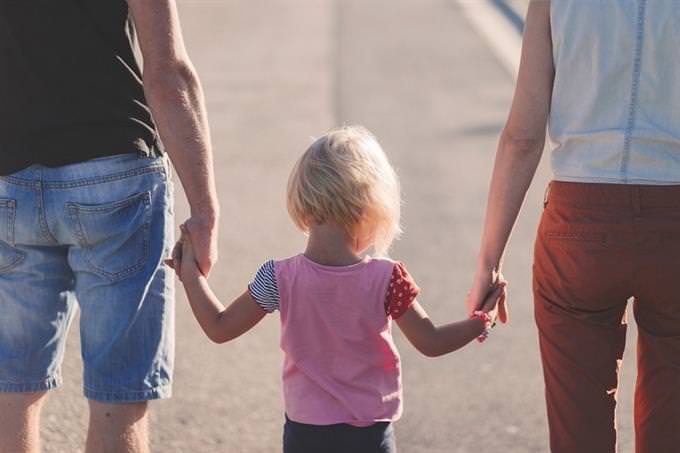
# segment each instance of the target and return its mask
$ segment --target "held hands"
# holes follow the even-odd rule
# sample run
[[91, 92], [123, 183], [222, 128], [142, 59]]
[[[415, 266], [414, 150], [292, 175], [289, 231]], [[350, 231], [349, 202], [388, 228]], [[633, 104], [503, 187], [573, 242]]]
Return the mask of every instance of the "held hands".
[[182, 224], [182, 235], [188, 238], [194, 253], [198, 267], [203, 275], [208, 276], [213, 266], [218, 261], [217, 232], [218, 227], [216, 217], [209, 215], [193, 215]]
[[499, 309], [505, 307], [506, 289], [506, 282], [499, 276], [493, 286], [488, 292], [480, 308], [472, 312], [470, 318], [480, 320], [483, 325], [483, 329], [477, 338], [478, 343], [485, 342], [490, 333], [490, 329], [494, 327], [499, 314]]
[[494, 285], [492, 289], [490, 289], [488, 294], [485, 298], [479, 310], [489, 315], [492, 324], [495, 324], [498, 319], [500, 319], [500, 311], [502, 307], [505, 307], [506, 291], [507, 282], [500, 277], [498, 281]]
[[196, 278], [203, 275], [199, 266], [192, 240], [187, 228], [186, 224], [180, 225], [181, 235], [172, 252], [172, 257], [164, 262], [170, 267], [174, 269], [179, 278], [183, 282], [189, 278]]
[[208, 276], [213, 266], [218, 261], [217, 234], [217, 224], [216, 217], [212, 216], [199, 216], [193, 215], [184, 223], [179, 227], [182, 231], [182, 236], [175, 246], [170, 259], [165, 260], [165, 263], [179, 273], [180, 268], [175, 266], [180, 262], [174, 259], [177, 256], [181, 256], [182, 243], [184, 239], [189, 240], [196, 260], [196, 264], [203, 275]]
[[467, 296], [466, 301], [469, 315], [478, 310], [488, 313], [494, 324], [497, 320], [503, 323], [508, 322], [507, 299], [507, 282], [500, 273], [494, 272], [485, 273], [479, 272], [475, 277], [473, 285]]

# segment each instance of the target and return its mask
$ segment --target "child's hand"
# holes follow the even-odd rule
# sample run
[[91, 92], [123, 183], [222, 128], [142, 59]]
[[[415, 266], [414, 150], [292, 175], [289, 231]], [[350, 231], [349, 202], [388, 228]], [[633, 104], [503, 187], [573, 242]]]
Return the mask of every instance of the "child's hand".
[[179, 275], [180, 265], [181, 267], [182, 251], [182, 237], [176, 243], [171, 253], [171, 257], [164, 260], [165, 264], [172, 269]]
[[188, 278], [196, 278], [201, 274], [197, 264], [194, 252], [189, 235], [184, 224], [180, 225], [181, 235], [173, 250], [171, 258], [165, 260], [166, 265], [174, 269], [180, 280], [184, 282]]
[[495, 323], [498, 317], [499, 307], [506, 303], [506, 290], [507, 282], [500, 275], [497, 282], [489, 292], [485, 298], [480, 309], [484, 312], [488, 313], [493, 323]]
[[[489, 271], [480, 269], [475, 275], [472, 286], [466, 297], [466, 302], [470, 316], [475, 310], [481, 310], [490, 291], [499, 282], [503, 280], [502, 274], [496, 270]], [[499, 303], [498, 310], [498, 320], [502, 323], [508, 322], [508, 312], [505, 298]]]
[[178, 271], [180, 280], [183, 282], [187, 279], [199, 277], [202, 273], [198, 267], [198, 265], [191, 240], [185, 225], [180, 225], [181, 234], [180, 243], [182, 244], [180, 262]]

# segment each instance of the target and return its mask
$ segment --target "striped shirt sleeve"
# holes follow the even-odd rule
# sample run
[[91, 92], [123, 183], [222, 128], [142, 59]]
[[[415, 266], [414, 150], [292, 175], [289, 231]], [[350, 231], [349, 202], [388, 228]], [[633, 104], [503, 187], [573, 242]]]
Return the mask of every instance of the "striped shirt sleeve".
[[271, 313], [279, 309], [280, 298], [276, 278], [274, 260], [269, 260], [261, 266], [257, 272], [253, 281], [248, 285], [248, 289], [251, 295], [258, 305], [267, 313]]

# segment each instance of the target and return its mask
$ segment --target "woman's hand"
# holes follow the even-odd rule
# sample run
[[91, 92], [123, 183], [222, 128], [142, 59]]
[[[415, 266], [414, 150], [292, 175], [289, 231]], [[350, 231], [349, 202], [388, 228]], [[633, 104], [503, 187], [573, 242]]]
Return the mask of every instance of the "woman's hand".
[[492, 324], [493, 324], [503, 316], [504, 320], [500, 321], [504, 323], [507, 321], [506, 300], [506, 290], [507, 282], [500, 277], [498, 280], [493, 286], [481, 305], [480, 310], [486, 313], [490, 316]]
[[[507, 295], [507, 281], [503, 278], [502, 274], [494, 270], [490, 271], [479, 270], [476, 274], [471, 288], [466, 298], [467, 309], [470, 316], [474, 311], [479, 310], [490, 312], [492, 310], [494, 311], [493, 316], [498, 318], [501, 323], [506, 323], [508, 320]], [[498, 297], [491, 297], [498, 288], [502, 284], [502, 291]]]

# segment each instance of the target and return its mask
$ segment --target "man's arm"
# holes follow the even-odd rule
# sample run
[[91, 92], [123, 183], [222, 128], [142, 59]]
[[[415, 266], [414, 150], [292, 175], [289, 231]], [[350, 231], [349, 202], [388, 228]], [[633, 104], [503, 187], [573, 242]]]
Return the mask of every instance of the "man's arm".
[[209, 128], [202, 89], [196, 72], [187, 54], [183, 40], [175, 0], [128, 0], [144, 59], [143, 76], [145, 94], [161, 137], [185, 191], [191, 209], [190, 218], [186, 223], [201, 271], [207, 275], [217, 259], [217, 235], [219, 212], [215, 183]]

